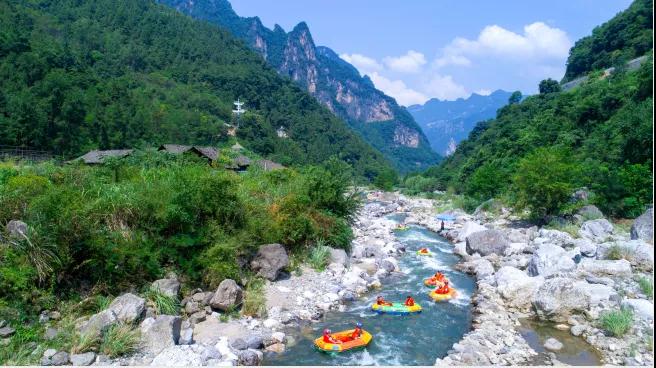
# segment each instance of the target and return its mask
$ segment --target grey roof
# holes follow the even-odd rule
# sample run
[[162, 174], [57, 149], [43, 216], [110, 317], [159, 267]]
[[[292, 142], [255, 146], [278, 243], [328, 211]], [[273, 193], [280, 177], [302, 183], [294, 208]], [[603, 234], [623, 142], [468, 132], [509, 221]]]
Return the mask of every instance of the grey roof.
[[262, 159], [257, 161], [256, 164], [266, 171], [271, 171], [285, 168], [286, 167], [280, 164], [266, 159]]
[[127, 156], [133, 153], [133, 149], [125, 149], [121, 150], [94, 150], [89, 152], [73, 161], [81, 160], [87, 164], [99, 164], [103, 163], [104, 159], [108, 157], [113, 157], [122, 158]]
[[239, 156], [231, 160], [232, 161], [228, 164], [224, 166], [226, 167], [224, 168], [234, 170], [244, 169], [251, 165], [252, 162], [251, 159], [243, 155], [239, 155]]
[[157, 149], [160, 151], [164, 151], [175, 154], [183, 153], [187, 152], [193, 148], [194, 147], [186, 145], [168, 144], [163, 144]]
[[218, 159], [219, 155], [219, 151], [217, 148], [206, 146], [194, 146], [193, 149], [197, 151], [200, 155], [205, 157], [213, 161]]

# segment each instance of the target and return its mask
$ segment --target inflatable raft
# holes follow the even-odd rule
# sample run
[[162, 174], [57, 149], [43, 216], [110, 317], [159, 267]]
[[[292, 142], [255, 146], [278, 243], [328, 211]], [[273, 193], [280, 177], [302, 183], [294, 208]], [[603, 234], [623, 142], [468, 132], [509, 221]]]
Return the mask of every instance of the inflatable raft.
[[[314, 345], [320, 350], [326, 352], [342, 352], [354, 349], [366, 347], [371, 341], [373, 337], [369, 332], [363, 330], [360, 338], [344, 342], [337, 344], [324, 342], [322, 336], [314, 340]], [[339, 340], [339, 339], [344, 338], [349, 336], [353, 333], [354, 329], [343, 331], [337, 333], [333, 333], [332, 336]]]
[[456, 290], [454, 289], [450, 289], [448, 293], [444, 294], [440, 294], [436, 293], [436, 290], [430, 291], [429, 295], [433, 300], [437, 302], [444, 301], [448, 300], [456, 296]]
[[429, 250], [425, 251], [427, 252], [421, 252], [423, 251], [419, 250], [417, 252], [418, 255], [423, 256], [432, 256], [432, 252]]
[[407, 226], [399, 226], [394, 229], [397, 231], [404, 231], [409, 230], [409, 227]]
[[411, 306], [407, 306], [402, 303], [394, 303], [390, 306], [380, 305], [374, 303], [371, 308], [374, 311], [381, 314], [405, 315], [414, 313], [418, 313], [422, 311], [422, 307], [418, 304]]

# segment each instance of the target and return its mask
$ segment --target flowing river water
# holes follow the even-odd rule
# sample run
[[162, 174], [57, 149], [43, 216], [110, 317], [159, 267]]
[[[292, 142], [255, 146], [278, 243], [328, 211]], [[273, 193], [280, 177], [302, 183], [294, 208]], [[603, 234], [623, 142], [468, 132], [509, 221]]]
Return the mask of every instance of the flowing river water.
[[[321, 322], [285, 331], [292, 341], [284, 353], [266, 353], [263, 365], [433, 365], [436, 358], [445, 356], [455, 342], [459, 341], [466, 332], [470, 331], [472, 321], [471, 296], [475, 289], [475, 279], [452, 268], [460, 259], [452, 251], [453, 246], [445, 239], [422, 227], [412, 225], [408, 230], [397, 232], [397, 239], [406, 245], [406, 253], [398, 260], [402, 272], [393, 274], [384, 280], [381, 290], [368, 293], [362, 298], [347, 305], [344, 312], [328, 312]], [[362, 322], [363, 328], [373, 334], [373, 341], [364, 349], [341, 353], [323, 353], [314, 348], [313, 341], [326, 327], [335, 332], [352, 328], [356, 322]], [[379, 315], [371, 311], [371, 304], [377, 295], [383, 295], [387, 300], [403, 302], [409, 294], [424, 308], [420, 314], [402, 316], [394, 315]], [[431, 289], [423, 285], [423, 280], [433, 274], [440, 269], [448, 278], [451, 284], [458, 292], [458, 296], [449, 302], [435, 303], [428, 295]], [[430, 257], [415, 255], [420, 247], [428, 247], [434, 255]], [[387, 217], [393, 220], [403, 220], [397, 215]]]

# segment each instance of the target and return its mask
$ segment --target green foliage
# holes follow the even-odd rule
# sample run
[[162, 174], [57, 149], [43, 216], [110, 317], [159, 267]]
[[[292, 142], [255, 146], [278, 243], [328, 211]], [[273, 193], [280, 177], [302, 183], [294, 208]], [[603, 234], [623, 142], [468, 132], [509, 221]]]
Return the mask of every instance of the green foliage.
[[600, 319], [602, 328], [614, 336], [619, 337], [623, 336], [631, 329], [633, 322], [634, 317], [632, 311], [626, 308], [622, 308], [621, 310], [606, 312], [601, 315]]
[[563, 81], [568, 81], [586, 74], [591, 71], [604, 69], [613, 66], [619, 66], [632, 59], [644, 55], [652, 48], [653, 40], [653, 0], [634, 0], [628, 9], [620, 13], [609, 21], [595, 28], [590, 36], [585, 37], [577, 41], [570, 51], [570, 55], [567, 61], [567, 67]]
[[71, 351], [72, 354], [81, 354], [87, 352], [92, 351], [97, 348], [99, 344], [99, 340], [97, 336], [93, 334], [81, 335], [83, 334], [77, 334], [74, 339], [73, 344]]
[[559, 92], [561, 91], [561, 87], [558, 81], [549, 78], [545, 80], [542, 80], [539, 84], [539, 93], [542, 94], [548, 94], [552, 93]]
[[[73, 157], [95, 148], [110, 149], [155, 146], [166, 143], [215, 145], [228, 139], [225, 124], [232, 123], [232, 102], [238, 98], [245, 102], [248, 110], [237, 133], [240, 142], [246, 147], [285, 165], [319, 163], [333, 154], [352, 165], [358, 176], [371, 180], [379, 170], [390, 167], [383, 156], [366, 143], [342, 121], [288, 79], [280, 76], [262, 62], [262, 58], [223, 29], [204, 22], [194, 20], [156, 2], [147, 0], [51, 1], [40, 0], [28, 2], [11, 0], [0, 4], [0, 122], [0, 144], [29, 146]], [[278, 138], [274, 129], [283, 124], [289, 129], [289, 139]], [[118, 166], [113, 174], [121, 174]]]
[[402, 190], [405, 194], [414, 195], [421, 193], [427, 193], [435, 191], [437, 188], [438, 181], [434, 178], [427, 177], [420, 175], [412, 175], [404, 178], [403, 182], [401, 184]]
[[516, 91], [512, 93], [508, 100], [508, 104], [516, 104], [520, 102], [521, 102], [522, 96], [523, 98], [521, 91]]
[[569, 159], [568, 153], [564, 151], [550, 148], [540, 148], [519, 161], [513, 181], [518, 209], [527, 208], [535, 218], [543, 218], [549, 215], [558, 214], [568, 201], [576, 183], [578, 174], [577, 168]]
[[652, 278], [642, 276], [638, 279], [638, 283], [642, 292], [650, 299], [653, 299], [653, 291], [654, 283]]
[[266, 305], [266, 296], [264, 292], [264, 280], [257, 278], [249, 281], [249, 282], [246, 286], [242, 308], [242, 315], [262, 318], [266, 317], [267, 308]]
[[104, 333], [102, 342], [100, 346], [100, 351], [110, 357], [115, 358], [136, 351], [139, 343], [139, 331], [131, 326], [126, 324], [114, 324]]
[[[496, 119], [480, 123], [470, 134], [468, 139], [460, 143], [456, 151], [439, 165], [429, 170], [423, 175], [437, 179], [440, 190], [451, 186], [473, 198], [486, 199], [491, 195], [506, 197], [511, 205], [534, 207], [536, 216], [567, 210], [566, 190], [586, 186], [595, 194], [592, 202], [606, 214], [613, 217], [634, 217], [645, 211], [645, 206], [653, 201], [652, 192], [652, 110], [653, 106], [651, 61], [647, 61], [638, 70], [621, 72], [602, 80], [595, 80], [570, 91], [531, 96], [519, 103], [506, 106], [499, 110]], [[542, 157], [534, 152], [545, 152], [546, 156]]]
[[179, 301], [175, 298], [170, 296], [163, 293], [157, 288], [150, 287], [144, 294], [150, 305], [152, 305], [154, 309], [156, 314], [171, 315], [177, 315], [180, 309]]
[[374, 185], [378, 188], [384, 190], [389, 191], [393, 190], [394, 186], [398, 181], [398, 177], [396, 173], [392, 170], [384, 170], [378, 174], [378, 176], [374, 180]]
[[[289, 169], [266, 172], [256, 168], [240, 174], [210, 167], [205, 163], [156, 152], [138, 152], [122, 163], [121, 174], [116, 182], [113, 168], [76, 165], [54, 166], [47, 164], [32, 166], [14, 166], [13, 183], [46, 183], [28, 196], [15, 194], [24, 185], [0, 185], [0, 209], [18, 203], [21, 210], [21, 219], [30, 225], [29, 238], [32, 244], [9, 245], [0, 243], [0, 304], [5, 301], [29, 313], [38, 313], [31, 308], [52, 308], [58, 296], [70, 295], [82, 283], [95, 288], [102, 295], [116, 293], [160, 277], [167, 270], [173, 269], [192, 283], [214, 288], [225, 278], [239, 279], [249, 276], [239, 261], [249, 257], [261, 244], [282, 243], [290, 250], [307, 250], [321, 238], [331, 247], [348, 248], [353, 235], [349, 224], [359, 204], [357, 193], [346, 193], [353, 172], [339, 160], [331, 160], [326, 166], [305, 168], [299, 172]], [[177, 313], [177, 302], [151, 290], [147, 295], [159, 313]], [[35, 249], [48, 249], [53, 256], [47, 272], [40, 272], [34, 256]], [[96, 296], [80, 304], [80, 309], [92, 313], [106, 306], [107, 298]], [[14, 211], [0, 212], [0, 225], [14, 218]]]
[[319, 272], [323, 271], [328, 264], [330, 259], [330, 254], [329, 247], [325, 246], [324, 241], [320, 241], [311, 249], [310, 254], [308, 261], [312, 268]]

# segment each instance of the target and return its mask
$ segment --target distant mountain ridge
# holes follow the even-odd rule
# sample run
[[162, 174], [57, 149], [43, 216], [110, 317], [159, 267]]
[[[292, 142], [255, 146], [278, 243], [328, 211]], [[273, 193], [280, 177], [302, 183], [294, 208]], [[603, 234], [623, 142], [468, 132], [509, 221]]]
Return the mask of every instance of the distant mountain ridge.
[[294, 80], [338, 116], [343, 119], [367, 141], [380, 151], [402, 171], [420, 170], [439, 160], [439, 155], [432, 151], [427, 138], [411, 115], [392, 98], [377, 90], [369, 78], [360, 74], [357, 69], [342, 59], [330, 48], [316, 46], [306, 22], [301, 22], [288, 34], [278, 25], [271, 29], [265, 27], [258, 17], [242, 18], [236, 14], [227, 0], [160, 0], [159, 2], [170, 6], [190, 16], [223, 26], [259, 53], [274, 68], [281, 74]]
[[507, 104], [512, 92], [497, 90], [487, 96], [474, 93], [466, 99], [461, 98], [451, 101], [432, 99], [421, 105], [411, 105], [407, 109], [424, 131], [433, 149], [440, 154], [449, 155], [455, 150], [457, 143], [465, 139], [478, 122], [494, 118], [498, 109]]

